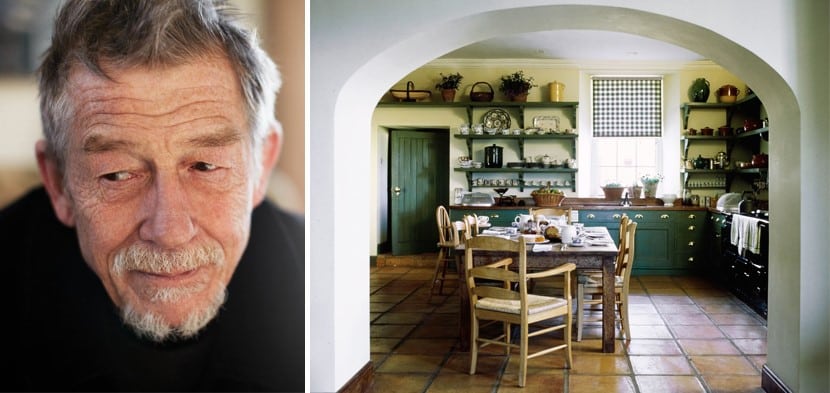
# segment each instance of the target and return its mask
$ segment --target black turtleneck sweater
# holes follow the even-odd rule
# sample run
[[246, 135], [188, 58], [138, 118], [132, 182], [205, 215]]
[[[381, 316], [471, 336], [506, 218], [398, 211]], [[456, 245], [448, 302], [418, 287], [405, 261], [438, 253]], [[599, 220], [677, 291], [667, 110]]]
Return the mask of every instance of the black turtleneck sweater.
[[82, 259], [75, 230], [62, 225], [55, 216], [45, 191], [40, 187], [0, 212], [0, 269], [3, 309], [2, 328], [4, 343], [0, 348], [0, 390], [77, 391], [302, 391], [304, 387], [304, 235], [302, 220], [281, 210], [268, 201], [253, 210], [251, 233], [249, 243], [228, 287], [227, 301], [215, 319], [195, 338], [173, 343], [159, 344], [138, 338], [122, 321], [98, 278]]

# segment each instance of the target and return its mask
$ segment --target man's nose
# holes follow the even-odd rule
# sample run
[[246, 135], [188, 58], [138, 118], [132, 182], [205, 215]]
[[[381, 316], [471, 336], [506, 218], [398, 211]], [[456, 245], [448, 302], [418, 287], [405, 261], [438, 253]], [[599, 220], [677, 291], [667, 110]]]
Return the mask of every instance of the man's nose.
[[191, 208], [186, 188], [177, 176], [173, 175], [155, 176], [153, 184], [144, 201], [145, 219], [141, 225], [139, 234], [142, 239], [164, 248], [174, 248], [188, 243], [195, 235], [196, 229], [191, 214]]

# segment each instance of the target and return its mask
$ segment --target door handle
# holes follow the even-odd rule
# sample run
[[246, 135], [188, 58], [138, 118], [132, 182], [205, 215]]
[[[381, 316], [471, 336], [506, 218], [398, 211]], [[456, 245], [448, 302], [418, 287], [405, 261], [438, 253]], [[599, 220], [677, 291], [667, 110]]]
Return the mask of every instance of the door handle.
[[397, 186], [396, 185], [393, 189], [393, 193], [394, 192], [396, 196], [400, 194], [401, 190], [401, 188]]

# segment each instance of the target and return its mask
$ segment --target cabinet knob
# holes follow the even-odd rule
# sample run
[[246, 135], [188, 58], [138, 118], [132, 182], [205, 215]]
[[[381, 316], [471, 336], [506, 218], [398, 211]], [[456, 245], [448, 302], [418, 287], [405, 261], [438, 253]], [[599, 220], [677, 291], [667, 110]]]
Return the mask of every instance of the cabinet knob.
[[689, 214], [688, 218], [691, 219], [695, 219], [696, 215], [695, 217], [695, 214]]
[[493, 218], [498, 218], [501, 217], [497, 214], [490, 214], [490, 217]]
[[693, 257], [689, 257], [688, 260], [689, 263], [694, 263], [695, 258]]
[[667, 214], [663, 214], [659, 217], [662, 219], [668, 219], [669, 217], [669, 215]]
[[595, 217], [595, 215], [593, 214], [588, 214], [587, 217], [589, 219], [594, 219]]
[[642, 219], [644, 216], [641, 214], [635, 214], [635, 219]]
[[693, 225], [689, 226], [688, 229], [689, 231], [693, 231], [695, 230], [695, 226]]
[[619, 214], [614, 214], [612, 217], [612, 218], [617, 219], [621, 219], [621, 215]]
[[694, 247], [695, 243], [694, 241], [690, 241], [688, 244], [689, 247]]

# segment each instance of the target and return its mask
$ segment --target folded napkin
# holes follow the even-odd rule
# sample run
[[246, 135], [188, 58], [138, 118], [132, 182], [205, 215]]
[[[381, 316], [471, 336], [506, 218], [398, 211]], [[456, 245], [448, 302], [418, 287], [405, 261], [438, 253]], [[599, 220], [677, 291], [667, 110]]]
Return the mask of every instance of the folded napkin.
[[759, 219], [754, 217], [750, 217], [737, 214], [733, 214], [730, 238], [731, 244], [736, 246], [739, 255], [743, 255], [744, 249], [756, 254], [760, 254], [760, 236]]
[[502, 235], [506, 234], [506, 231], [504, 230], [492, 229], [486, 229], [482, 231], [481, 230], [481, 234], [488, 235]]
[[553, 249], [553, 245], [551, 244], [535, 244], [533, 247], [533, 251], [536, 252], [543, 252], [552, 251]]

